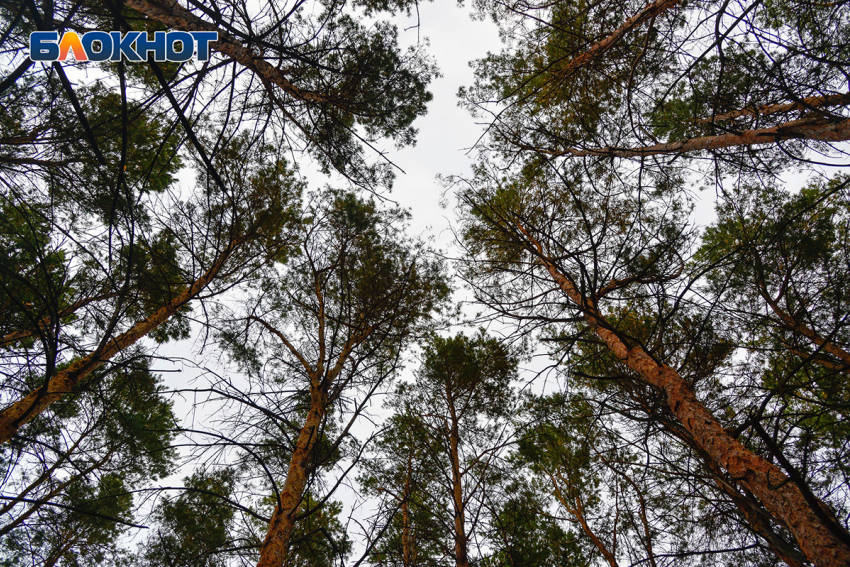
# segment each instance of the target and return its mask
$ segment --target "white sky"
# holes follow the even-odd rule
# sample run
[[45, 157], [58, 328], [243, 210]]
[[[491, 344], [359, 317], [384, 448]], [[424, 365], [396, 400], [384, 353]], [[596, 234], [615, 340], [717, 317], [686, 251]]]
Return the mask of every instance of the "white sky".
[[417, 32], [424, 42], [426, 37], [430, 42], [429, 52], [434, 56], [443, 76], [433, 82], [430, 89], [434, 96], [427, 114], [414, 123], [419, 130], [417, 146], [393, 152], [391, 159], [407, 173], [399, 175], [391, 197], [412, 211], [412, 233], [418, 233], [430, 227], [441, 243], [449, 243], [453, 239], [447, 232], [454, 214], [451, 206], [442, 210], [438, 204], [444, 191], [436, 179], [437, 175], [465, 174], [469, 172], [470, 158], [466, 151], [476, 143], [483, 130], [465, 109], [458, 107], [457, 91], [462, 86], [470, 85], [473, 77], [468, 62], [501, 49], [497, 28], [491, 20], [473, 21], [470, 17], [470, 9], [447, 2], [420, 4], [420, 28], [403, 31], [403, 25], [415, 25], [415, 13], [412, 18], [400, 18], [400, 40], [404, 45], [417, 42]]

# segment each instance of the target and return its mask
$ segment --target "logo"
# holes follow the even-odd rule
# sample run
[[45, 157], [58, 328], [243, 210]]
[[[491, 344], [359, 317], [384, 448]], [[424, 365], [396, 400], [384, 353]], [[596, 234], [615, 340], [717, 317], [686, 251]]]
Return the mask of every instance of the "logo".
[[80, 35], [72, 31], [64, 32], [60, 42], [58, 31], [38, 31], [30, 33], [30, 57], [32, 61], [65, 61], [70, 53], [78, 61], [119, 61], [123, 58], [128, 61], [135, 62], [147, 61], [152, 53], [154, 62], [185, 62], [193, 57], [197, 44], [197, 60], [202, 61], [209, 61], [210, 43], [218, 40], [218, 32], [156, 31], [152, 41], [146, 32], [132, 31], [123, 34], [117, 31], [90, 31]]

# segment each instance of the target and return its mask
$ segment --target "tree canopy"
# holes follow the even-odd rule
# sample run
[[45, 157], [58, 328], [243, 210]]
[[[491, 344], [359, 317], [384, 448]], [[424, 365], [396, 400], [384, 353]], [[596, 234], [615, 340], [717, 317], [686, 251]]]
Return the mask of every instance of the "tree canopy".
[[[473, 62], [458, 100], [484, 128], [467, 172], [443, 171], [443, 203], [453, 205], [455, 243], [444, 249], [410, 227], [419, 211], [400, 208], [390, 192], [399, 172], [385, 146], [412, 147], [439, 71], [425, 40], [403, 48], [398, 15], [419, 19], [420, 4], [406, 0], [305, 1], [0, 0], [0, 506], [0, 564], [12, 566], [265, 567], [432, 567], [776, 565], [850, 566], [850, 179], [846, 173], [850, 120], [850, 3], [801, 0], [475, 0], [467, 9], [498, 27], [504, 47]], [[38, 61], [29, 56], [32, 31], [216, 32], [209, 60], [85, 60]], [[190, 380], [172, 371], [179, 359]]]

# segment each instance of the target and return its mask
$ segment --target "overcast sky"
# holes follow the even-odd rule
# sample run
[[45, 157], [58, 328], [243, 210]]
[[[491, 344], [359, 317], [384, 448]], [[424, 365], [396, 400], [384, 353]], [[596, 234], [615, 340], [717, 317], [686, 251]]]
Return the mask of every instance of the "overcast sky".
[[416, 44], [417, 38], [431, 42], [428, 52], [434, 56], [443, 76], [433, 82], [430, 89], [434, 97], [429, 106], [427, 115], [418, 119], [414, 124], [419, 130], [416, 147], [390, 151], [389, 156], [405, 173], [399, 174], [391, 197], [412, 212], [412, 233], [418, 235], [430, 227], [441, 243], [448, 244], [452, 239], [447, 232], [453, 213], [450, 207], [442, 210], [438, 205], [444, 191], [436, 179], [437, 175], [463, 174], [469, 171], [470, 157], [466, 152], [480, 137], [482, 129], [465, 109], [458, 107], [457, 90], [462, 86], [471, 84], [472, 78], [469, 62], [485, 55], [489, 51], [498, 52], [501, 47], [496, 26], [490, 21], [472, 21], [469, 7], [459, 7], [450, 1], [419, 4], [420, 28], [404, 31], [404, 27], [415, 25], [417, 16], [398, 18], [400, 42], [404, 45]]

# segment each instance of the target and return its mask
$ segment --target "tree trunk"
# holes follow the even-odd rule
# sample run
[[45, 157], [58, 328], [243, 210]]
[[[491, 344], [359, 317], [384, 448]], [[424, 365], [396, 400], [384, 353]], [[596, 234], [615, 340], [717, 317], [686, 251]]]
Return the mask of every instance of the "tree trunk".
[[707, 468], [718, 486], [735, 504], [740, 514], [746, 521], [748, 526], [767, 543], [773, 553], [790, 567], [803, 567], [805, 559], [800, 552], [776, 533], [767, 520], [769, 516], [765, 511], [752, 502], [724, 479], [722, 474], [717, 465], [711, 462], [706, 462]]
[[[594, 532], [589, 525], [583, 512], [583, 507], [581, 503], [580, 495], [571, 496], [574, 491], [571, 483], [558, 472], [552, 473], [545, 471], [553, 486], [555, 496], [567, 512], [574, 516], [581, 526], [583, 531], [588, 537], [596, 548], [611, 567], [619, 567], [616, 559]], [[559, 486], [558, 478], [567, 490], [569, 495], [565, 495]]]
[[402, 551], [403, 555], [402, 559], [404, 567], [412, 567], [412, 558], [410, 520], [409, 501], [411, 494], [412, 458], [412, 452], [408, 457], [404, 491], [402, 503], [402, 518], [403, 522], [402, 539]]
[[639, 346], [629, 346], [612, 330], [604, 317], [590, 299], [582, 295], [545, 254], [541, 244], [520, 227], [535, 248], [540, 261], [563, 292], [584, 314], [587, 322], [619, 360], [641, 376], [648, 384], [665, 393], [667, 406], [692, 437], [697, 448], [761, 501], [767, 510], [793, 534], [807, 559], [816, 565], [826, 567], [847, 567], [850, 563], [850, 547], [820, 519], [819, 515], [809, 506], [803, 493], [778, 467], [751, 452], [727, 432], [697, 398], [692, 388], [674, 369], [658, 363]]
[[447, 384], [447, 399], [451, 417], [451, 422], [449, 436], [452, 479], [452, 493], [454, 512], [456, 567], [469, 567], [467, 540], [465, 532], [465, 508], [463, 499], [462, 482], [459, 457], [459, 439], [458, 418], [455, 410], [453, 397], [449, 386]]
[[280, 499], [271, 519], [268, 532], [260, 552], [260, 557], [257, 567], [282, 567], [287, 555], [297, 513], [301, 503], [307, 479], [309, 461], [318, 437], [320, 425], [325, 415], [326, 393], [314, 387], [311, 396], [311, 407], [300, 433], [291, 457], [285, 483], [280, 495]]
[[328, 97], [323, 94], [298, 88], [285, 77], [284, 72], [269, 63], [240, 40], [221, 30], [214, 24], [207, 22], [175, 3], [167, 5], [150, 0], [125, 0], [125, 5], [168, 27], [184, 31], [212, 31], [218, 33], [218, 41], [210, 44], [212, 49], [228, 56], [232, 59], [249, 68], [271, 83], [276, 85], [297, 100], [321, 103], [329, 103]]
[[595, 43], [583, 53], [573, 59], [557, 72], [564, 75], [590, 62], [603, 54], [628, 32], [659, 15], [680, 3], [682, 0], [656, 0], [646, 5], [639, 13], [626, 20], [619, 28], [603, 39]]
[[302, 364], [310, 377], [311, 406], [292, 454], [283, 490], [280, 495], [280, 500], [272, 516], [266, 538], [261, 549], [259, 562], [256, 567], [282, 567], [286, 559], [296, 516], [306, 484], [308, 463], [317, 439], [320, 425], [326, 414], [329, 392], [334, 381], [341, 372], [353, 349], [371, 334], [373, 328], [369, 326], [354, 330], [354, 335], [349, 338], [343, 346], [333, 367], [326, 372], [324, 358], [326, 348], [324, 332], [324, 304], [321, 290], [317, 285], [316, 292], [321, 306], [318, 315], [320, 322], [319, 329], [320, 355], [316, 369], [312, 369], [308, 362], [286, 338], [282, 333], [258, 317], [248, 317], [258, 321], [279, 338], [284, 345], [292, 351]]
[[[785, 326], [789, 329], [804, 336], [821, 349], [842, 361], [845, 369], [850, 365], [850, 353], [820, 335], [813, 329], [804, 324], [799, 321], [789, 313], [782, 309], [777, 302], [772, 299], [763, 286], [760, 286], [760, 293], [769, 306], [780, 319]], [[816, 359], [814, 361], [820, 363], [820, 360]]]
[[22, 426], [45, 410], [49, 405], [62, 398], [94, 371], [118, 353], [132, 345], [166, 321], [187, 303], [201, 293], [216, 276], [241, 240], [234, 240], [215, 260], [210, 268], [186, 289], [148, 317], [136, 324], [118, 337], [107, 342], [104, 348], [98, 350], [74, 362], [66, 368], [48, 378], [43, 386], [2, 410], [0, 414], [0, 443], [8, 442]]
[[770, 144], [785, 140], [798, 139], [807, 139], [828, 142], [838, 142], [850, 139], [850, 118], [836, 122], [822, 119], [803, 119], [788, 122], [772, 127], [741, 132], [693, 138], [686, 140], [633, 148], [622, 148], [610, 147], [586, 149], [568, 148], [564, 150], [538, 150], [543, 153], [556, 156], [566, 156], [583, 157], [590, 156], [631, 158], [667, 154], [680, 154], [694, 151], [713, 150], [731, 147]]

